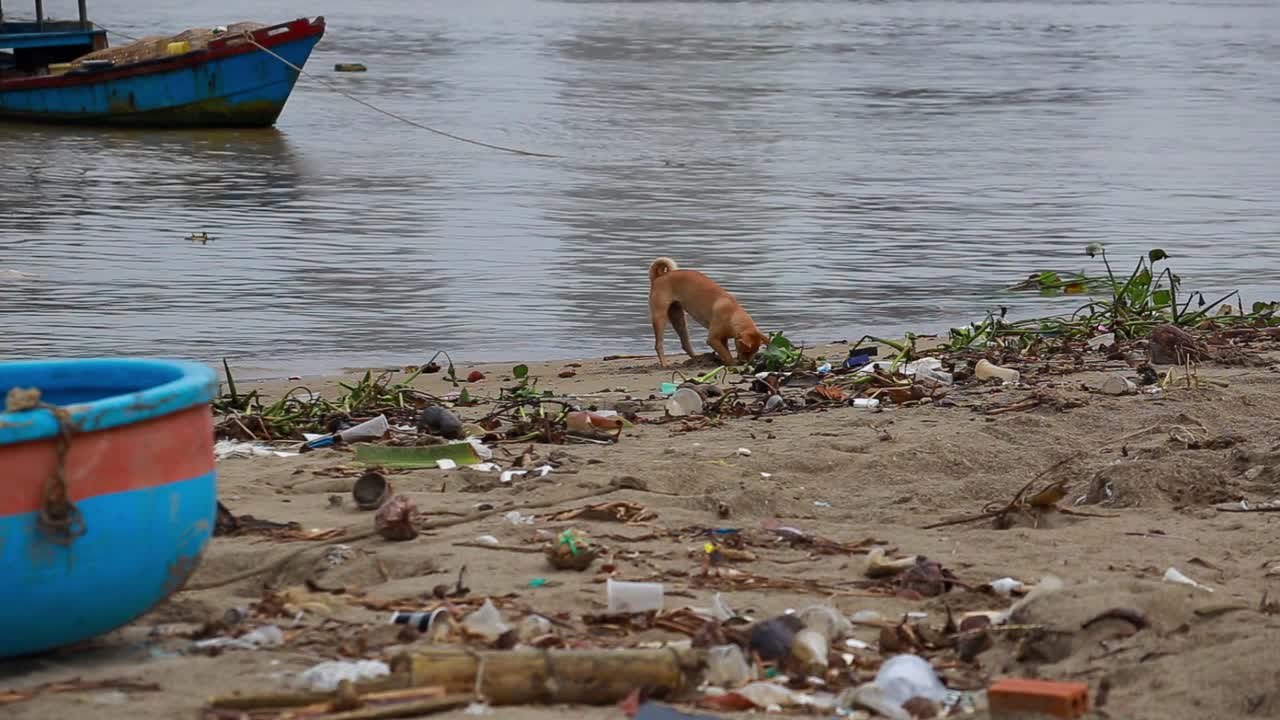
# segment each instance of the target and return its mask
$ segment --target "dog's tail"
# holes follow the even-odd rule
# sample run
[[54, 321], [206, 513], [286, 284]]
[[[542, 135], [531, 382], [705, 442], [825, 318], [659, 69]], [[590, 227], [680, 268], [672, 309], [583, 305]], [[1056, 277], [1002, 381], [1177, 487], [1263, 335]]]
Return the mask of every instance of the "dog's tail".
[[652, 262], [649, 268], [649, 277], [651, 284], [660, 276], [679, 269], [677, 263], [669, 257], [661, 257]]

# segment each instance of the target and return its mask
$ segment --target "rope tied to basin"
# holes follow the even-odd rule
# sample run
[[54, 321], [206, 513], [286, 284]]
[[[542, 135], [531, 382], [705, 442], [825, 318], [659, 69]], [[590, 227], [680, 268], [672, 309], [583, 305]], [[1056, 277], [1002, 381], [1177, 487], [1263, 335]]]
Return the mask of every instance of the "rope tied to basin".
[[80, 510], [71, 502], [66, 484], [66, 459], [75, 427], [68, 411], [64, 408], [43, 402], [40, 389], [34, 388], [20, 388], [14, 387], [7, 393], [4, 412], [13, 413], [42, 409], [49, 410], [58, 423], [58, 433], [55, 441], [56, 463], [53, 471], [42, 487], [42, 500], [38, 514], [39, 526], [51, 540], [67, 546], [76, 538], [85, 534], [86, 528]]

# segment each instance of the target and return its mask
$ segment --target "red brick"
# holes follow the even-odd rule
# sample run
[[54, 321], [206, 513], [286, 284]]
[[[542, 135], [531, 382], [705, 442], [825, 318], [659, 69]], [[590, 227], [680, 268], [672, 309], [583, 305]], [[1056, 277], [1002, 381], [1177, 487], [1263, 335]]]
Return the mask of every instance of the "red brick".
[[1002, 679], [992, 684], [988, 690], [988, 700], [991, 716], [997, 718], [1018, 714], [1036, 714], [1047, 717], [1073, 719], [1084, 716], [1088, 708], [1088, 685], [1080, 683], [1023, 679]]

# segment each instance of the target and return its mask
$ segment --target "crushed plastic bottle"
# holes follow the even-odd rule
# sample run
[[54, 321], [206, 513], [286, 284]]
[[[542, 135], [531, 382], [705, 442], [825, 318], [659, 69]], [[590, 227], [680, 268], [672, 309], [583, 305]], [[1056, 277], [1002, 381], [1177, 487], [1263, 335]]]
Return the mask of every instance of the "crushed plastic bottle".
[[319, 691], [334, 691], [340, 683], [345, 680], [353, 682], [390, 675], [390, 667], [385, 662], [368, 660], [358, 661], [330, 661], [321, 663], [303, 672], [299, 677], [302, 684], [309, 689]]
[[839, 611], [831, 607], [819, 605], [806, 608], [797, 615], [804, 628], [796, 632], [791, 649], [791, 655], [808, 674], [821, 675], [828, 666], [831, 642], [852, 633], [853, 626]]
[[874, 682], [884, 693], [887, 698], [899, 706], [914, 697], [923, 697], [939, 703], [946, 699], [946, 689], [929, 663], [921, 657], [910, 654], [895, 655], [882, 664]]
[[501, 614], [491, 600], [486, 598], [485, 602], [479, 609], [465, 617], [462, 623], [465, 629], [469, 632], [492, 641], [496, 640], [511, 629], [503, 620]]
[[752, 678], [751, 670], [741, 649], [736, 645], [729, 644], [710, 648], [707, 658], [707, 670], [705, 678], [706, 682], [712, 685], [727, 688], [734, 688], [742, 686]]

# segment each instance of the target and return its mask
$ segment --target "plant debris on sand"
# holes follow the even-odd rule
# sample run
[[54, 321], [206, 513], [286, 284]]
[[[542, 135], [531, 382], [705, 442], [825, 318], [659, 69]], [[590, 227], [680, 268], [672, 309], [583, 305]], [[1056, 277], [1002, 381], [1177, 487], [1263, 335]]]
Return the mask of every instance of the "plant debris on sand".
[[[480, 715], [499, 705], [604, 704], [571, 710], [592, 720], [617, 716], [613, 703], [651, 714], [659, 700], [700, 715], [774, 708], [799, 716], [986, 717], [984, 690], [999, 677], [1084, 682], [1095, 715], [1130, 720], [1273, 716], [1280, 712], [1272, 660], [1280, 613], [1280, 562], [1269, 549], [1280, 479], [1279, 420], [1264, 410], [1280, 400], [1274, 306], [1231, 306], [1184, 292], [1162, 253], [1149, 253], [1131, 273], [1116, 275], [1096, 248], [1104, 272], [1057, 278], [1080, 286], [1081, 312], [1016, 323], [998, 312], [942, 338], [875, 339], [803, 349], [775, 333], [767, 355], [745, 369], [690, 367], [674, 375], [643, 359], [561, 364], [476, 368], [485, 379], [465, 384], [452, 369], [358, 378], [328, 393], [230, 387], [219, 403], [221, 433], [300, 451], [305, 433], [328, 434], [383, 415], [389, 431], [350, 448], [340, 441], [294, 456], [240, 455], [219, 462], [220, 530], [190, 586], [154, 612], [100, 643], [106, 651], [91, 669], [63, 659], [11, 682], [15, 719], [74, 715], [86, 703], [117, 703], [132, 717], [356, 718], [418, 716], [462, 708]], [[902, 698], [882, 676], [913, 654], [925, 679]], [[161, 691], [95, 689], [91, 682], [143, 675]], [[700, 413], [669, 413], [672, 391], [684, 388], [701, 400]], [[45, 683], [65, 683], [68, 691], [37, 691]]]

